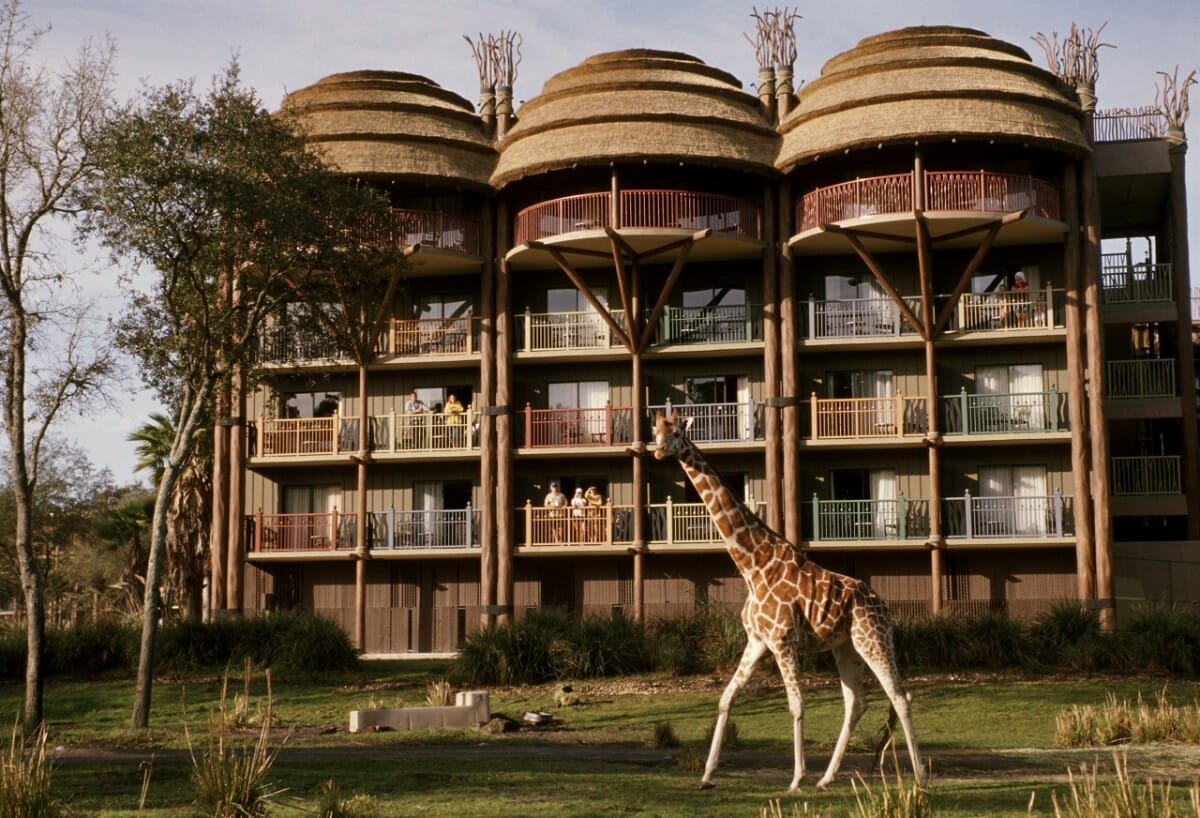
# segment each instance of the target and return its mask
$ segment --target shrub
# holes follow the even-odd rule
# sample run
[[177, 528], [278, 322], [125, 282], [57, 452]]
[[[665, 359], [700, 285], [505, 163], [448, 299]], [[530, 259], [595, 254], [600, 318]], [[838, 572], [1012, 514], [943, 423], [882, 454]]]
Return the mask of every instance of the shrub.
[[335, 623], [322, 617], [290, 612], [278, 612], [263, 616], [221, 619], [206, 623], [193, 620], [181, 620], [170, 623], [160, 630], [157, 652], [158, 671], [179, 673], [239, 664], [248, 659], [258, 666], [270, 667], [277, 673], [303, 674], [352, 669], [357, 666], [357, 655], [345, 631]]
[[27, 743], [18, 725], [13, 730], [8, 752], [0, 752], [0, 818], [51, 818], [66, 813], [63, 804], [51, 794], [51, 764], [46, 755], [46, 735], [43, 728], [39, 728]]
[[443, 679], [429, 682], [425, 686], [426, 691], [424, 700], [425, 706], [432, 707], [442, 707], [450, 705], [453, 699], [453, 693], [451, 685], [449, 681]]
[[671, 723], [667, 721], [655, 722], [653, 729], [653, 734], [651, 742], [651, 746], [656, 749], [663, 749], [679, 747], [680, 742]]
[[942, 669], [947, 668], [960, 669], [971, 666], [971, 647], [963, 622], [946, 616], [940, 616], [927, 620], [917, 620], [899, 619], [893, 622], [893, 633], [899, 666], [903, 668]]
[[1095, 765], [1089, 770], [1086, 765], [1081, 765], [1078, 777], [1068, 768], [1069, 795], [1060, 803], [1057, 791], [1051, 795], [1055, 818], [1169, 818], [1200, 818], [1200, 784], [1193, 784], [1190, 793], [1190, 809], [1178, 810], [1172, 798], [1170, 782], [1157, 782], [1152, 779], [1139, 783], [1129, 775], [1126, 757], [1114, 751], [1115, 781], [1101, 782]]
[[49, 629], [46, 634], [46, 673], [51, 674], [86, 674], [114, 670], [132, 670], [136, 665], [139, 648], [140, 628], [135, 620], [103, 619], [97, 622], [80, 622], [65, 628]]
[[564, 615], [550, 611], [531, 612], [516, 624], [492, 625], [468, 637], [461, 648], [452, 668], [452, 677], [470, 685], [511, 685], [540, 683], [559, 677], [559, 665], [554, 656], [566, 653], [565, 640], [569, 623]]
[[997, 612], [989, 612], [965, 622], [965, 633], [971, 666], [991, 669], [1020, 666], [1027, 662], [1026, 629], [1017, 621], [1005, 614]]
[[600, 677], [641, 672], [649, 667], [644, 630], [635, 622], [618, 613], [610, 618], [590, 617], [576, 623], [571, 627], [567, 635], [569, 646], [562, 657], [563, 664], [558, 669], [559, 676], [582, 678]]
[[1191, 610], [1172, 606], [1149, 606], [1135, 609], [1122, 630], [1133, 666], [1148, 669], [1194, 677], [1200, 674], [1200, 615]]
[[1154, 705], [1149, 704], [1139, 695], [1135, 706], [1127, 700], [1118, 700], [1113, 693], [1107, 694], [1103, 705], [1076, 705], [1059, 712], [1056, 717], [1056, 744], [1069, 747], [1106, 746], [1119, 743], [1159, 743], [1163, 742], [1200, 743], [1200, 704], [1194, 704], [1190, 707], [1177, 707], [1168, 702], [1165, 689], [1157, 694]]
[[1030, 642], [1034, 652], [1032, 658], [1038, 664], [1053, 666], [1073, 670], [1094, 670], [1112, 663], [1103, 661], [1102, 646], [1104, 640], [1097, 612], [1087, 608], [1077, 601], [1063, 601], [1036, 618], [1030, 629]]
[[349, 798], [343, 798], [338, 784], [332, 780], [327, 780], [323, 785], [318, 797], [317, 814], [318, 818], [369, 818], [379, 813], [379, 807], [375, 799], [366, 795], [356, 795]]

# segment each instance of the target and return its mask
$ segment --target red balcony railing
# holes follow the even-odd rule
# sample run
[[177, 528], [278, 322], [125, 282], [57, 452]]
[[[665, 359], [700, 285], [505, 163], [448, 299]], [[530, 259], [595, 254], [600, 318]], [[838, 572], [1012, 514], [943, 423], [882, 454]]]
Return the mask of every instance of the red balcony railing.
[[[1040, 217], [1060, 218], [1059, 191], [1055, 186], [1029, 176], [981, 171], [930, 171], [925, 174], [925, 211], [958, 211], [1008, 212], [1032, 207]], [[801, 232], [826, 224], [873, 215], [911, 212], [915, 206], [912, 172], [858, 179], [816, 189], [806, 194], [797, 205], [797, 223]]]
[[[717, 232], [758, 239], [761, 235], [761, 211], [750, 201], [724, 195], [675, 190], [626, 190], [620, 192], [618, 200], [618, 225], [624, 228], [667, 228], [697, 230], [709, 228]], [[564, 197], [532, 205], [519, 212], [515, 218], [514, 233], [516, 245], [576, 231], [601, 229], [612, 226], [612, 192], [597, 192]]]
[[378, 244], [396, 244], [404, 246], [418, 244], [473, 255], [479, 255], [479, 230], [478, 221], [438, 211], [428, 211], [393, 208], [388, 217], [377, 221], [366, 220], [361, 226], [360, 236], [362, 240]]
[[572, 408], [534, 409], [527, 404], [525, 408], [525, 447], [567, 447], [624, 445], [632, 442], [632, 409], [607, 406], [596, 408]]

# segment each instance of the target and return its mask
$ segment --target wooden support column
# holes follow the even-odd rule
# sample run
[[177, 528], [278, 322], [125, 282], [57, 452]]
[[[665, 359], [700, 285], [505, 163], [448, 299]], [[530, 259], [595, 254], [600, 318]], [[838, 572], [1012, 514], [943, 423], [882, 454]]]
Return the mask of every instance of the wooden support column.
[[[1181, 130], [1168, 132], [1168, 152], [1171, 170], [1169, 211], [1170, 217], [1172, 271], [1177, 312], [1177, 383], [1182, 402], [1182, 432], [1181, 436], [1183, 487], [1184, 495], [1193, 499], [1200, 497], [1200, 444], [1197, 428], [1197, 404], [1194, 384], [1195, 370], [1192, 334], [1189, 253], [1185, 165], [1187, 143], [1185, 133]], [[1187, 539], [1200, 541], [1200, 503], [1188, 502]]]
[[496, 490], [495, 503], [499, 510], [497, 518], [496, 589], [497, 622], [502, 625], [511, 622], [514, 600], [513, 552], [514, 548], [514, 489], [513, 485], [511, 396], [512, 384], [511, 291], [511, 271], [504, 255], [511, 244], [511, 225], [507, 198], [503, 196], [496, 203], [496, 231], [495, 244], [498, 269], [495, 285], [495, 312], [496, 405], [505, 410], [496, 416]]
[[776, 401], [779, 397], [779, 316], [777, 271], [780, 263], [781, 242], [786, 240], [786, 233], [777, 228], [785, 221], [784, 213], [789, 212], [789, 206], [776, 185], [767, 185], [763, 211], [764, 215], [765, 249], [763, 256], [762, 307], [762, 323], [764, 366], [764, 385], [765, 493], [766, 521], [768, 526], [777, 531], [783, 530], [782, 483], [782, 448], [780, 410]]
[[227, 542], [226, 605], [230, 610], [240, 613], [244, 610], [243, 575], [245, 568], [244, 482], [245, 464], [245, 419], [246, 401], [242, 374], [239, 366], [234, 370], [231, 382], [231, 407], [233, 411], [228, 423], [228, 529]]
[[229, 392], [224, 386], [217, 390], [214, 402], [216, 418], [213, 429], [212, 516], [210, 530], [210, 569], [208, 611], [210, 619], [216, 618], [226, 607], [226, 583], [228, 552], [229, 510], [229, 445], [228, 426], [222, 420], [230, 415]]
[[[627, 316], [631, 338], [643, 338], [642, 342], [631, 347], [631, 420], [632, 452], [631, 477], [633, 489], [633, 524], [632, 539], [634, 620], [640, 623], [645, 622], [644, 591], [644, 562], [647, 549], [645, 536], [646, 496], [643, 457], [646, 448], [643, 438], [646, 425], [644, 415], [644, 388], [641, 357], [644, 346], [649, 337], [642, 326], [640, 261], [635, 258], [630, 265], [630, 279], [629, 296], [631, 311]], [[616, 186], [614, 173], [614, 195]]]
[[[799, 472], [800, 406], [796, 401], [799, 392], [796, 345], [797, 329], [795, 295], [795, 278], [792, 266], [792, 249], [785, 241], [780, 246], [778, 273], [778, 287], [780, 343], [779, 348], [781, 388], [784, 403], [782, 410], [782, 433], [783, 455], [782, 508], [785, 538], [792, 544], [801, 541]], [[791, 200], [791, 186], [785, 181], [780, 184], [780, 202]], [[781, 219], [790, 210], [782, 208]]]
[[[1081, 269], [1085, 309], [1092, 476], [1091, 483], [1093, 507], [1096, 578], [1096, 601], [1102, 630], [1113, 631], [1116, 627], [1114, 585], [1112, 572], [1110, 494], [1109, 475], [1110, 466], [1108, 433], [1104, 409], [1106, 372], [1101, 308], [1100, 247], [1101, 236], [1099, 190], [1093, 156], [1090, 154], [1081, 161], [1080, 190], [1083, 231], [1081, 243]], [[1084, 110], [1084, 131], [1091, 142], [1094, 110]]]
[[[366, 568], [369, 557], [367, 530], [368, 500], [367, 496], [368, 466], [370, 456], [369, 444], [368, 373], [366, 362], [359, 362], [358, 369], [359, 418], [358, 422], [357, 449], [354, 458], [356, 465], [355, 556], [355, 619], [354, 638], [356, 648], [361, 651], [366, 649]], [[332, 533], [336, 541], [337, 531]], [[365, 316], [359, 316], [365, 321]]]
[[1074, 163], [1069, 163], [1064, 171], [1063, 189], [1068, 229], [1064, 250], [1064, 277], [1065, 295], [1064, 314], [1068, 386], [1068, 420], [1071, 437], [1071, 455], [1073, 482], [1073, 515], [1076, 541], [1077, 593], [1081, 601], [1092, 600], [1095, 594], [1095, 564], [1092, 529], [1093, 515], [1090, 487], [1090, 463], [1087, 430], [1087, 397], [1084, 361], [1082, 293], [1080, 286], [1080, 232], [1081, 226], [1078, 184], [1078, 169]]
[[478, 507], [481, 511], [480, 551], [480, 627], [485, 628], [495, 621], [497, 565], [496, 557], [497, 545], [496, 528], [497, 504], [488, 497], [496, 483], [495, 416], [492, 412], [496, 404], [495, 373], [497, 364], [495, 358], [495, 262], [496, 256], [493, 203], [490, 199], [483, 202], [480, 223], [480, 251], [484, 261], [481, 269], [479, 346], [480, 362], [480, 387], [479, 404], [488, 410], [479, 415], [480, 478]]

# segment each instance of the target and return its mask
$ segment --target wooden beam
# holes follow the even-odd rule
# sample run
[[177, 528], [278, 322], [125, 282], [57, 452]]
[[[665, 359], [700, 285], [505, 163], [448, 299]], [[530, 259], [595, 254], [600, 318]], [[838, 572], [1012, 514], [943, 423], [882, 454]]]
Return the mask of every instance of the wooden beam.
[[547, 251], [587, 301], [606, 323], [616, 338], [633, 354], [635, 349], [631, 336], [625, 332], [613, 318], [607, 307], [600, 303], [594, 294], [579, 275], [571, 266], [559, 251], [558, 248], [548, 247]]
[[984, 260], [1001, 228], [1002, 224], [998, 222], [993, 224], [968, 265], [964, 270], [947, 304], [942, 309], [938, 317], [931, 336], [935, 338], [941, 335], [953, 314], [961, 297], [970, 283], [975, 273]]
[[844, 235], [853, 234], [861, 238], [885, 240], [913, 246], [916, 241], [916, 237], [900, 236], [852, 227], [846, 227], [834, 224], [820, 226], [828, 233]]
[[609, 252], [567, 246], [549, 245], [540, 241], [531, 241], [524, 244], [527, 249], [534, 250], [555, 251], [565, 255], [576, 255], [597, 258], [609, 258]]
[[650, 314], [641, 330], [638, 340], [637, 349], [639, 353], [645, 350], [649, 343], [653, 329], [665, 309], [666, 303], [686, 263], [692, 249], [695, 245], [696, 240], [693, 236], [682, 248], [674, 264]]
[[844, 236], [880, 285], [898, 307], [905, 319], [922, 338], [926, 338], [926, 330], [904, 300], [895, 289], [858, 238], [853, 233], [843, 233]]
[[1009, 212], [998, 219], [935, 237], [930, 237], [931, 244], [937, 244], [970, 235], [990, 229], [994, 225], [1005, 226], [1022, 220], [1032, 213], [1031, 208]]
[[633, 312], [633, 306], [629, 283], [626, 280], [622, 254], [627, 255], [632, 261], [636, 262], [637, 254], [613, 228], [606, 228], [605, 232], [610, 241], [612, 258], [617, 282], [619, 299], [626, 316], [626, 324], [629, 329], [629, 335], [632, 339], [639, 334], [637, 317]]

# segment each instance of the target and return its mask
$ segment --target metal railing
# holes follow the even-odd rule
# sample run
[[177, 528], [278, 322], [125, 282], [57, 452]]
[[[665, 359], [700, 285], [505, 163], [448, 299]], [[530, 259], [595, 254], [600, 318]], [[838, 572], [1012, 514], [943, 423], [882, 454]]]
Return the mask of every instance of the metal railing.
[[1024, 434], [1036, 432], [1055, 432], [1068, 430], [1068, 395], [1052, 388], [1046, 392], [970, 394], [964, 389], [957, 395], [946, 395], [941, 398], [942, 430], [944, 434]]
[[1112, 494], [1117, 495], [1170, 495], [1182, 493], [1181, 456], [1127, 456], [1111, 458], [1112, 472]]
[[1094, 142], [1135, 141], [1161, 139], [1167, 134], [1167, 120], [1156, 106], [1146, 106], [1137, 108], [1098, 111], [1093, 118]]
[[608, 191], [573, 195], [535, 204], [520, 211], [514, 219], [514, 236], [516, 245], [581, 230], [596, 230], [617, 226], [624, 228], [663, 228], [697, 230], [709, 228], [715, 231], [757, 239], [761, 237], [761, 210], [748, 200], [723, 195], [679, 190], [621, 190], [618, 199], [617, 225], [612, 224], [612, 194]]
[[824, 224], [883, 213], [894, 213], [914, 210], [913, 173], [909, 173], [863, 178], [819, 188], [805, 195], [798, 205], [797, 221], [801, 232]]
[[632, 409], [627, 407], [614, 407], [610, 404], [597, 408], [572, 408], [534, 409], [527, 403], [524, 412], [524, 448], [553, 447], [596, 447], [628, 444], [632, 442]]
[[[476, 446], [477, 420], [471, 408], [459, 414], [450, 414], [429, 412], [405, 415], [390, 414], [371, 417], [368, 438], [370, 450], [379, 453], [431, 451], [463, 451], [472, 449]], [[251, 426], [251, 454], [263, 457], [286, 457], [347, 454], [358, 451], [358, 417], [334, 416], [330, 417], [295, 419], [260, 418]]]
[[1129, 399], [1153, 397], [1172, 397], [1176, 396], [1175, 358], [1147, 358], [1130, 360], [1108, 360], [1107, 365], [1106, 397], [1116, 399]]
[[477, 339], [479, 320], [468, 315], [451, 318], [437, 319], [392, 319], [388, 336], [388, 352], [394, 357], [454, 355], [473, 354], [478, 348]]
[[[1070, 499], [1057, 491], [1050, 495], [1026, 497], [974, 497], [967, 491], [963, 496], [943, 498], [943, 535], [950, 537], [972, 539], [1004, 538], [1017, 539], [1070, 537], [1074, 534]], [[822, 500], [814, 493], [807, 511], [811, 540], [818, 542], [853, 541], [902, 541], [927, 538], [929, 534], [929, 502], [925, 499], [898, 498], [882, 500]]]
[[[527, 503], [517, 509], [517, 530], [523, 532], [521, 545], [530, 546], [563, 545], [625, 545], [632, 541], [634, 508], [629, 505], [615, 505], [610, 502], [603, 505], [581, 508], [548, 508]], [[722, 543], [722, 539], [704, 503], [675, 503], [669, 500], [664, 503], [650, 504], [646, 507], [646, 535], [649, 543], [667, 545], [701, 545]], [[760, 516], [765, 510], [765, 502], [750, 501], [746, 506]]]
[[[479, 548], [480, 513], [469, 505], [464, 509], [434, 510], [404, 510], [390, 509], [384, 512], [369, 512], [367, 516], [367, 545], [370, 550], [394, 550], [454, 548]], [[248, 542], [251, 551], [262, 553], [286, 551], [343, 550], [355, 548], [357, 513], [341, 513], [337, 509], [323, 513], [295, 514], [265, 514], [261, 512], [248, 517], [250, 524]]]
[[648, 407], [651, 417], [657, 409], [668, 415], [676, 409], [679, 413], [679, 422], [688, 438], [695, 442], [721, 442], [762, 439], [763, 435], [762, 422], [758, 405], [753, 402], [724, 402], [720, 403], [707, 403], [665, 404]]
[[752, 342], [762, 339], [761, 306], [744, 304], [697, 307], [666, 307], [661, 317], [654, 344], [691, 344]]
[[[910, 335], [917, 333], [903, 317], [899, 308], [889, 297], [857, 299], [819, 300], [810, 298], [807, 302], [807, 309], [801, 311], [802, 320], [801, 335], [809, 339], [871, 337]], [[921, 298], [911, 296], [903, 298], [909, 309], [919, 310]]]
[[265, 364], [292, 364], [310, 361], [317, 362], [327, 362], [352, 359], [352, 355], [338, 346], [337, 341], [314, 322], [311, 324], [279, 324], [263, 327], [258, 334], [258, 362]]
[[360, 238], [371, 243], [407, 246], [416, 244], [473, 255], [479, 255], [479, 226], [477, 220], [438, 211], [393, 208], [387, 218], [377, 222], [365, 221], [360, 228]]
[[1174, 300], [1173, 266], [1169, 263], [1151, 263], [1147, 262], [1133, 263], [1125, 252], [1102, 255], [1101, 292], [1103, 303], [1112, 305], [1140, 303], [1169, 302]]
[[908, 397], [899, 392], [890, 397], [842, 398], [819, 398], [814, 392], [810, 400], [811, 422], [811, 438], [816, 439], [900, 437], [911, 435], [923, 435], [928, 429], [925, 397]]
[[[590, 310], [573, 312], [533, 313], [527, 310], [516, 322], [517, 334], [517, 349], [524, 351], [537, 351], [599, 349], [606, 349], [618, 344], [609, 326], [597, 312]], [[619, 326], [625, 327], [624, 310], [613, 310], [612, 314]]]

